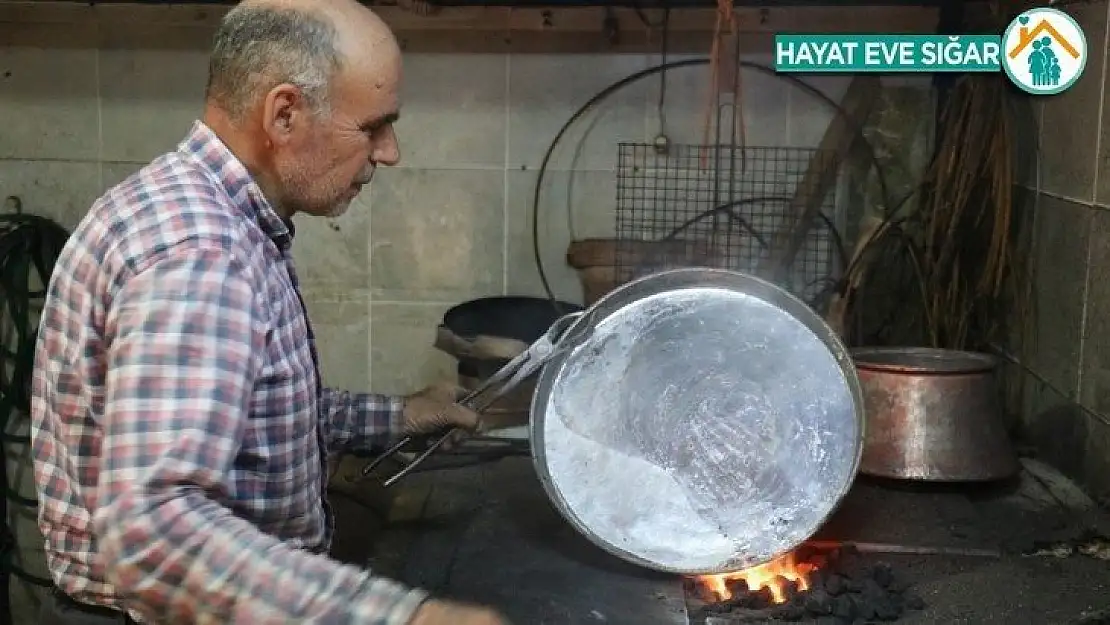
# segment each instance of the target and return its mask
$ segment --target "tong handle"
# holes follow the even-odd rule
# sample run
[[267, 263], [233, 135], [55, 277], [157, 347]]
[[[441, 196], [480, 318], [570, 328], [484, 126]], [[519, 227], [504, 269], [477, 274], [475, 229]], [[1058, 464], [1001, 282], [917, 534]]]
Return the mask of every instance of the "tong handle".
[[398, 454], [405, 447], [414, 440], [412, 436], [405, 436], [400, 440], [365, 465], [361, 471], [361, 476], [365, 478], [375, 469], [382, 464], [385, 460]]
[[[567, 332], [584, 313], [576, 312], [562, 316], [535, 342], [527, 349], [512, 359], [497, 372], [456, 402], [480, 414], [500, 398], [515, 388], [524, 380], [541, 368], [562, 345]], [[384, 481], [383, 486], [387, 488], [413, 471], [420, 464], [444, 445], [460, 429], [452, 428], [430, 444], [427, 448], [395, 474]], [[417, 438], [412, 436], [406, 436], [369, 463], [362, 470], [362, 476], [366, 477], [386, 459], [396, 455]], [[572, 342], [587, 332], [580, 331]], [[476, 401], [488, 393], [484, 401]]]
[[361, 471], [362, 477], [366, 477], [386, 460], [399, 454], [403, 449], [419, 439], [428, 439], [433, 441], [415, 458], [407, 463], [395, 474], [383, 482], [383, 487], [388, 487], [411, 472], [420, 464], [444, 445], [459, 428], [451, 428], [437, 438], [433, 435], [419, 436], [409, 435], [404, 437], [381, 454], [365, 465]]
[[383, 482], [383, 487], [388, 488], [417, 468], [420, 464], [444, 445], [458, 430], [458, 428], [452, 428], [445, 433], [433, 442], [419, 455], [397, 472]]

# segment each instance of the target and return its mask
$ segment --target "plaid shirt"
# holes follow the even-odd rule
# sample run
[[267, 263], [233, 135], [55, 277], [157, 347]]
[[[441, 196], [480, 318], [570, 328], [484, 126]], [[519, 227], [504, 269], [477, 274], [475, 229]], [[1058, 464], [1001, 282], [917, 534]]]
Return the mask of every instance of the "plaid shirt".
[[399, 429], [401, 399], [324, 389], [320, 387], [315, 346], [290, 258], [292, 231], [272, 209], [244, 167], [206, 126], [198, 122], [175, 152], [164, 155], [100, 197], [73, 233], [54, 270], [40, 326], [33, 382], [32, 425], [34, 467], [48, 564], [57, 586], [78, 601], [127, 610], [136, 621], [152, 623], [406, 623], [425, 595], [326, 558], [333, 526], [325, 496], [328, 451], [383, 444]]

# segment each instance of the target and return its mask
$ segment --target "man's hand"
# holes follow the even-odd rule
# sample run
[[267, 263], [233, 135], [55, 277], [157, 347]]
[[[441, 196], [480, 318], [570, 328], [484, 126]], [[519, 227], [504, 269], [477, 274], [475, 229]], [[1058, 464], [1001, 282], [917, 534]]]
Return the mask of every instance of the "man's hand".
[[493, 611], [486, 608], [467, 605], [444, 601], [432, 600], [425, 603], [416, 613], [408, 625], [509, 625], [508, 621]]
[[456, 385], [443, 383], [434, 385], [405, 398], [403, 414], [405, 435], [423, 435], [455, 427], [467, 430], [476, 430], [479, 426], [479, 415], [455, 402], [466, 393]]

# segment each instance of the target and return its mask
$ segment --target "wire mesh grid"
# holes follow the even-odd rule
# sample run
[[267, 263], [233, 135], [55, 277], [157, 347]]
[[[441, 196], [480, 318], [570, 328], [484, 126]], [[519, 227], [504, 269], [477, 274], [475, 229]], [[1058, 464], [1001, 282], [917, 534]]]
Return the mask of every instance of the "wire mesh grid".
[[616, 266], [618, 279], [625, 280], [664, 269], [685, 266], [703, 266], [733, 269], [767, 277], [767, 260], [787, 247], [786, 229], [794, 225], [796, 206], [813, 202], [820, 210], [779, 285], [808, 301], [826, 291], [835, 278], [843, 251], [837, 233], [836, 193], [830, 189], [819, 198], [804, 197], [804, 191], [816, 185], [799, 185], [808, 170], [824, 166], [834, 153], [807, 148], [712, 145], [672, 145], [662, 154], [651, 144], [621, 143], [618, 154], [616, 226]]

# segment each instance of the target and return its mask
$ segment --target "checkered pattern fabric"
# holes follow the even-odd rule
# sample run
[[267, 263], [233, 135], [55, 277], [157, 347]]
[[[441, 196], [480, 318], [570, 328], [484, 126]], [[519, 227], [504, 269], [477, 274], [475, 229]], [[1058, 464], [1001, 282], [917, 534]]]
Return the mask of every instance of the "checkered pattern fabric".
[[100, 197], [74, 232], [59, 259], [49, 286], [38, 339], [31, 414], [34, 464], [48, 564], [58, 588], [79, 601], [128, 611], [137, 621], [151, 623], [406, 623], [425, 595], [326, 558], [333, 526], [325, 495], [328, 451], [388, 443], [400, 429], [401, 398], [327, 390], [320, 385], [315, 345], [291, 259], [292, 227], [276, 214], [246, 170], [209, 128], [198, 121], [176, 151], [162, 156]]

